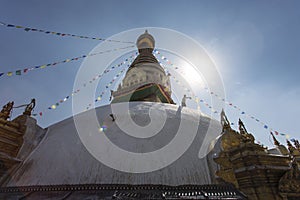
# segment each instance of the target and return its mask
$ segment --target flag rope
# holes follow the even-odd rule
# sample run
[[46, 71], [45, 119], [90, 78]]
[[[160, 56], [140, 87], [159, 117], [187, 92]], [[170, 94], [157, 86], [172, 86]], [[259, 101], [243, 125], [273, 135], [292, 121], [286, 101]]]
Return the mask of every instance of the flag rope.
[[126, 49], [134, 47], [132, 44], [131, 46], [129, 46], [117, 48], [112, 49], [100, 52], [94, 53], [89, 54], [76, 57], [67, 59], [60, 61], [50, 63], [41, 65], [33, 66], [22, 69], [18, 69], [13, 72], [14, 71], [4, 72], [0, 72], [0, 77], [6, 74], [9, 78], [10, 77], [14, 75], [20, 75], [28, 73], [30, 71], [39, 69], [43, 69], [47, 67], [53, 66], [53, 67], [59, 64], [66, 63], [73, 61], [78, 61], [76, 60], [82, 59], [84, 58], [93, 56], [98, 55], [115, 51]]
[[[104, 70], [104, 72], [96, 75], [88, 81], [84, 82], [81, 87], [74, 90], [70, 94], [66, 96], [62, 99], [60, 100], [48, 107], [48, 110], [53, 110], [57, 108], [60, 105], [65, 102], [72, 97], [81, 91], [81, 89], [86, 87], [87, 85], [92, 83], [103, 76], [104, 75], [110, 72], [115, 69], [119, 68], [123, 66], [128, 62], [129, 63], [131, 63], [138, 53], [136, 52], [134, 53], [132, 53], [128, 58], [124, 59], [121, 63], [114, 65], [108, 69]], [[125, 67], [124, 69], [117, 73], [111, 81], [105, 86], [107, 90], [107, 88], [127, 69]], [[34, 116], [38, 116], [42, 117], [45, 111], [40, 111], [37, 113], [31, 114]], [[95, 102], [100, 101], [105, 92], [103, 92], [96, 98]], [[127, 64], [127, 67], [129, 67], [129, 64]], [[92, 103], [88, 104], [91, 105], [91, 104]]]
[[5, 27], [10, 28], [21, 29], [27, 32], [35, 32], [47, 34], [49, 35], [49, 34], [57, 36], [66, 37], [70, 37], [82, 39], [86, 39], [102, 41], [112, 42], [121, 43], [125, 43], [134, 44], [134, 42], [124, 41], [108, 39], [104, 38], [96, 37], [92, 37], [79, 35], [66, 33], [57, 32], [46, 30], [34, 28], [27, 27], [19, 25], [11, 24], [3, 22], [0, 21], [0, 25], [1, 25]]
[[[289, 134], [286, 134], [278, 131], [267, 125], [267, 123], [266, 123], [261, 120], [260, 120], [252, 115], [249, 114], [244, 111], [238, 106], [230, 102], [225, 100], [226, 99], [222, 97], [216, 93], [212, 91], [210, 91], [208, 87], [201, 87], [199, 88], [203, 89], [210, 94], [214, 96], [221, 101], [233, 108], [239, 111], [241, 115], [244, 115], [249, 118], [256, 121], [256, 122], [261, 124], [265, 130], [266, 129], [269, 130], [270, 133], [275, 133], [275, 135], [278, 135], [285, 136], [287, 140], [288, 139], [290, 138]], [[177, 70], [180, 68], [169, 60], [166, 56], [162, 54], [159, 50], [155, 49], [154, 52], [155, 57], [161, 62], [163, 61], [168, 65], [174, 67], [175, 70]], [[213, 107], [207, 103], [204, 99], [200, 99], [200, 103], [201, 102], [210, 109], [213, 109]], [[214, 114], [215, 113], [218, 114], [218, 111], [214, 110], [212, 110]], [[233, 122], [232, 125], [234, 124]]]

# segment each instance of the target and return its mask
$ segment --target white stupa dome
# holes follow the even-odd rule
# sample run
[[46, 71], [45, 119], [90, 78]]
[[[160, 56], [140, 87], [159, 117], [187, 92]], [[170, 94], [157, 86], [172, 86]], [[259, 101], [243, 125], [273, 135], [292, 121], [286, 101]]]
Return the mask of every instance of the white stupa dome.
[[[190, 127], [196, 125], [197, 129], [193, 141], [182, 155], [172, 163], [160, 169], [144, 173], [132, 173], [118, 170], [110, 167], [97, 160], [86, 148], [81, 141], [76, 129], [73, 118], [69, 118], [49, 127], [45, 136], [39, 145], [24, 162], [17, 172], [10, 179], [8, 186], [50, 185], [75, 184], [156, 184], [175, 185], [196, 184], [198, 185], [211, 183], [211, 177], [214, 169], [210, 169], [207, 157], [199, 158], [199, 151], [204, 139], [207, 144], [212, 140], [221, 132], [221, 125], [216, 121], [204, 115], [197, 111], [184, 107], [169, 104], [146, 102], [127, 102], [118, 104], [119, 108], [125, 107], [129, 105], [129, 112], [133, 121], [140, 126], [146, 126], [150, 123], [156, 123], [155, 120], [161, 120], [161, 113], [165, 113], [166, 120], [161, 130], [155, 135], [146, 138], [136, 138], [123, 132], [120, 126], [124, 121], [126, 115], [121, 113], [115, 115], [117, 121], [112, 121], [110, 116], [112, 104], [96, 108], [96, 113], [100, 124], [106, 123], [108, 129], [103, 132], [97, 134], [105, 134], [110, 141], [124, 150], [139, 153], [151, 152], [162, 148], [173, 140], [178, 131], [180, 126], [184, 125], [185, 134], [187, 139], [192, 133]], [[90, 111], [78, 114], [77, 118], [84, 123], [88, 123], [89, 119], [87, 117]], [[151, 114], [158, 117], [150, 120], [148, 112], [152, 109]], [[110, 156], [110, 151], [105, 152]], [[158, 161], [154, 159], [153, 164]]]

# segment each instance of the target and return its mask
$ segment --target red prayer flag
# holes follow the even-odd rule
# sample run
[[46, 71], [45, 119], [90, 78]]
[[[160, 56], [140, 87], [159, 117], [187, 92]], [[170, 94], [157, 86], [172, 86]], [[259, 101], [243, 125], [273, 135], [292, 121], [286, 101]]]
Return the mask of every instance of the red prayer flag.
[[40, 112], [39, 115], [42, 116], [42, 112]]

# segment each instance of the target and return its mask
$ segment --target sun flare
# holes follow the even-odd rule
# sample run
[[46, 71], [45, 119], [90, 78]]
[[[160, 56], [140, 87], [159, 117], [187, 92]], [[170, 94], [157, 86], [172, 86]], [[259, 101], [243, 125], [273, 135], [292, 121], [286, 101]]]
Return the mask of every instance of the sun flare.
[[201, 76], [200, 72], [199, 72], [195, 69], [194, 68], [194, 67], [188, 64], [186, 64], [185, 66], [184, 64], [183, 71], [183, 76], [186, 80], [188, 82], [193, 85], [198, 85], [203, 86], [204, 84], [203, 80]]

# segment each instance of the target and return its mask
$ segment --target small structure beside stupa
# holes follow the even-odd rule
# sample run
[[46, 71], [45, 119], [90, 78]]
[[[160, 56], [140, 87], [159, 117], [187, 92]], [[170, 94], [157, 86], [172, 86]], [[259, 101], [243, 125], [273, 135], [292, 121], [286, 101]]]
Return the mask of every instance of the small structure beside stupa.
[[267, 150], [267, 148], [255, 143], [254, 136], [250, 133], [248, 133], [242, 121], [239, 119], [239, 132], [232, 129], [224, 111], [222, 111], [221, 118], [221, 122], [223, 126], [223, 131], [215, 147], [219, 148], [219, 152], [215, 154], [214, 160], [218, 165], [218, 169], [216, 172], [216, 181], [225, 183], [224, 182], [233, 184], [242, 192], [247, 195], [248, 199], [274, 199], [278, 200], [285, 199], [300, 199], [300, 172], [299, 168], [300, 154], [299, 142], [295, 139], [295, 145], [293, 145], [288, 141], [288, 149], [283, 145], [281, 145], [273, 135], [274, 144], [276, 148]]
[[32, 99], [31, 103], [23, 105], [17, 107], [25, 107], [23, 114], [10, 121], [13, 108], [14, 102], [9, 102], [5, 105], [3, 107], [0, 113], [0, 186], [3, 186], [4, 183], [10, 179], [12, 174], [14, 174], [18, 167], [24, 160], [37, 146], [45, 134], [45, 130], [38, 126], [36, 119], [31, 117], [31, 113], [35, 105], [35, 99]]

